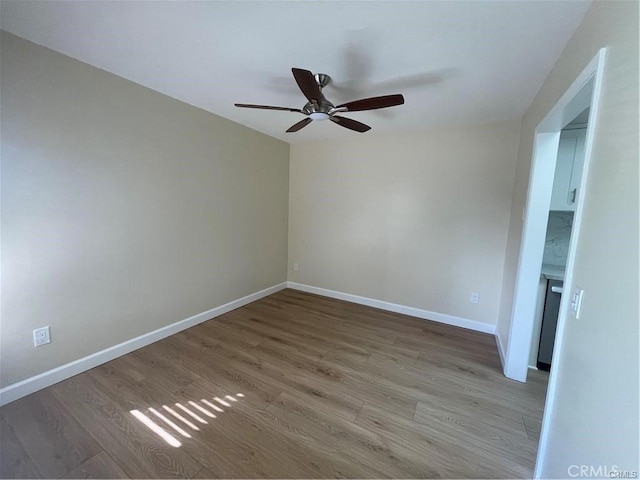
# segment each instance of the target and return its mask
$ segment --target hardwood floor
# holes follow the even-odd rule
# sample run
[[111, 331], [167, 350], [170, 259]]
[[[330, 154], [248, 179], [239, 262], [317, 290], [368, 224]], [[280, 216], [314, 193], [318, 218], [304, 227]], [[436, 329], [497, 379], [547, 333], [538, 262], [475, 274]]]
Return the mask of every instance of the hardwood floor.
[[493, 336], [465, 330], [291, 290], [284, 290], [0, 408], [0, 475], [4, 478], [333, 478], [523, 478], [532, 476], [546, 388], [547, 374], [533, 371], [525, 385], [503, 377]]

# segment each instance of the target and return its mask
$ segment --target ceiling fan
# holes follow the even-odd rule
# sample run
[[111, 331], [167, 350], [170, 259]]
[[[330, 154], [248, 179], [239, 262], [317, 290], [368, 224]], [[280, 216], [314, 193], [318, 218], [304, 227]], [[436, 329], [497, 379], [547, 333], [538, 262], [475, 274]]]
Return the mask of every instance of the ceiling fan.
[[368, 131], [372, 127], [352, 119], [336, 115], [338, 113], [371, 110], [385, 108], [404, 104], [404, 97], [400, 94], [387, 95], [362, 99], [335, 106], [323, 96], [322, 89], [330, 83], [331, 77], [325, 74], [315, 74], [305, 69], [292, 68], [293, 75], [300, 89], [308, 101], [301, 109], [272, 106], [235, 103], [236, 107], [297, 112], [307, 117], [291, 126], [286, 132], [295, 132], [303, 128], [313, 121], [327, 120], [328, 119], [341, 126], [362, 133]]

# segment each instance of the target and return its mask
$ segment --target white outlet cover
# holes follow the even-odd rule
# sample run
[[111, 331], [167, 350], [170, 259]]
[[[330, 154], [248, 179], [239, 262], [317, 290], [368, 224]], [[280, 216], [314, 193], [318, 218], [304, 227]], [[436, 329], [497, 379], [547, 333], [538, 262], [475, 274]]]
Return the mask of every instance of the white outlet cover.
[[470, 298], [470, 302], [473, 303], [479, 303], [479, 293], [475, 293], [475, 292], [471, 294]]
[[42, 346], [51, 342], [50, 337], [50, 329], [47, 325], [47, 327], [43, 327], [38, 329], [33, 330], [34, 347]]

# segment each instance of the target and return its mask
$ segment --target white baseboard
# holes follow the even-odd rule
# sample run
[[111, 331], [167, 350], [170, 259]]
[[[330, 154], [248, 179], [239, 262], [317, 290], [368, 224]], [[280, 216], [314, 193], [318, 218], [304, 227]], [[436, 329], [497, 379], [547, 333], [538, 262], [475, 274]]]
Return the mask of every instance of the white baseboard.
[[495, 334], [496, 326], [460, 317], [430, 311], [402, 305], [374, 299], [307, 285], [288, 281], [287, 287], [293, 289], [350, 302], [402, 314], [468, 329], [484, 333]]
[[143, 347], [179, 332], [243, 306], [281, 290], [287, 287], [288, 283], [284, 282], [254, 293], [172, 324], [142, 335], [69, 363], [0, 389], [0, 406], [4, 405], [42, 389]]
[[503, 344], [502, 338], [499, 333], [496, 332], [495, 337], [499, 355], [502, 367], [503, 367], [503, 372], [506, 371], [506, 351]]

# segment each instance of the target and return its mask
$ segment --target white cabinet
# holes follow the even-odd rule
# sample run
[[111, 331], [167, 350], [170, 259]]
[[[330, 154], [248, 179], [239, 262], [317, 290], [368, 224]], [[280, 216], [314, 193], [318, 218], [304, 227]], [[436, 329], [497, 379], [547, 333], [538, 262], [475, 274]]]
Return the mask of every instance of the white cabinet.
[[575, 211], [575, 206], [579, 192], [579, 187], [582, 173], [584, 157], [584, 146], [586, 133], [586, 129], [582, 129], [564, 130], [561, 132], [553, 186], [550, 210], [563, 211]]

